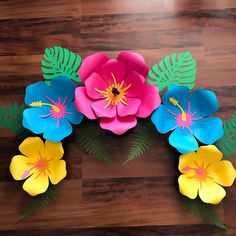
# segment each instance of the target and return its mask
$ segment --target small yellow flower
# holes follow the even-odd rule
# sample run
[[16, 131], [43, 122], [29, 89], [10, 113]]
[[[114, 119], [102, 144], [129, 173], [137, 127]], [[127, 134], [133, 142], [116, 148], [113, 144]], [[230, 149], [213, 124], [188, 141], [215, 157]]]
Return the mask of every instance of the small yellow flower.
[[36, 137], [29, 137], [24, 140], [19, 147], [20, 152], [24, 155], [17, 155], [13, 157], [10, 166], [10, 171], [12, 175], [15, 180], [22, 180], [27, 178], [23, 185], [23, 189], [27, 192], [32, 196], [34, 196], [45, 192], [49, 185], [49, 178], [52, 184], [56, 184], [60, 182], [66, 175], [66, 165], [65, 161], [60, 159], [63, 157], [64, 151], [61, 142], [57, 143], [52, 142], [48, 140], [45, 141], [45, 145], [40, 138]]
[[213, 145], [209, 145], [205, 146], [201, 146], [197, 152], [191, 152], [180, 156], [179, 163], [179, 169], [182, 174], [178, 180], [180, 193], [192, 199], [196, 198], [198, 194], [202, 201], [206, 203], [217, 204], [225, 197], [226, 193], [223, 187], [219, 186], [231, 186], [236, 178], [236, 172], [233, 166], [230, 162], [226, 160], [222, 160], [223, 154]]

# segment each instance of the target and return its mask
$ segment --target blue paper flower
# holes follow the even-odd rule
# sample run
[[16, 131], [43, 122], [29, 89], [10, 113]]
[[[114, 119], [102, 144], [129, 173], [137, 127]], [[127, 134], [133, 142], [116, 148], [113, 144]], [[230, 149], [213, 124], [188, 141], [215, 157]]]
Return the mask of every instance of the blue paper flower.
[[198, 143], [196, 139], [205, 144], [211, 144], [222, 137], [224, 133], [221, 119], [216, 117], [206, 117], [215, 113], [218, 109], [219, 105], [216, 96], [212, 91], [200, 89], [195, 90], [191, 95], [188, 88], [184, 86], [171, 86], [163, 97], [163, 104], [159, 108], [155, 110], [151, 118], [157, 129], [161, 133], [166, 133], [173, 130], [173, 131], [169, 137], [169, 143], [177, 149], [181, 153], [186, 153], [194, 151], [198, 149]]
[[25, 102], [30, 108], [26, 109], [23, 113], [23, 126], [31, 131], [36, 134], [43, 133], [43, 137], [54, 142], [59, 142], [64, 138], [72, 133], [72, 124], [78, 124], [83, 120], [83, 115], [79, 112], [78, 112], [74, 106], [74, 96], [76, 85], [70, 81], [67, 77], [62, 77], [64, 76], [53, 79], [50, 87], [43, 82], [38, 82], [27, 87], [26, 90]]

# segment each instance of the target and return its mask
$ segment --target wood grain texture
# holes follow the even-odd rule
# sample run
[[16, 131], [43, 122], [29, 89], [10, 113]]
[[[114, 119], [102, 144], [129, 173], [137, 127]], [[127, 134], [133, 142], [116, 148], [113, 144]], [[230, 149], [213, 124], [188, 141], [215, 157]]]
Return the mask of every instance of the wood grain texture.
[[[235, 108], [236, 76], [236, 0], [230, 0], [190, 0], [165, 0], [161, 1], [151, 0], [82, 0], [34, 1], [13, 0], [0, 2], [0, 104], [4, 106], [15, 101], [22, 103], [26, 85], [42, 80], [41, 61], [45, 48], [57, 45], [70, 49], [84, 57], [98, 51], [104, 51], [113, 58], [122, 50], [134, 50], [142, 54], [150, 66], [157, 62], [163, 57], [174, 52], [190, 51], [197, 60], [197, 77], [196, 86], [213, 90], [218, 96], [221, 107], [216, 114], [224, 120], [228, 119]], [[132, 141], [132, 131], [118, 138], [112, 138], [108, 135], [104, 141], [114, 160], [114, 165], [104, 164], [83, 151], [76, 142], [70, 143], [68, 139], [64, 142], [68, 171], [63, 190], [58, 199], [49, 207], [42, 210], [39, 214], [19, 223], [14, 222], [25, 203], [27, 196], [12, 179], [8, 169], [12, 156], [18, 152], [18, 142], [8, 130], [0, 130], [0, 144], [1, 148], [0, 169], [0, 235], [49, 235], [112, 236], [124, 235], [128, 236], [181, 235], [236, 235], [236, 186], [227, 189], [228, 195], [222, 204], [216, 208], [220, 216], [230, 228], [227, 233], [205, 224], [190, 214], [182, 205], [178, 198], [177, 179], [179, 174], [177, 167], [179, 154], [167, 144], [167, 136], [160, 136], [149, 151], [124, 167], [122, 164], [125, 160]], [[235, 156], [233, 162], [236, 167]]]

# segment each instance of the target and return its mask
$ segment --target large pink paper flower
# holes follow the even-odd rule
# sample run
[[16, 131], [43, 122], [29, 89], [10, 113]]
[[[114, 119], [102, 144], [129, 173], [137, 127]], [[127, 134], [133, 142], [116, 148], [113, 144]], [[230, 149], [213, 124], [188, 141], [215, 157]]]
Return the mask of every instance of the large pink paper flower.
[[101, 128], [109, 130], [116, 134], [123, 134], [129, 129], [135, 127], [137, 123], [136, 117], [144, 118], [149, 116], [160, 104], [160, 97], [156, 86], [145, 84], [145, 79], [148, 73], [148, 66], [141, 55], [131, 52], [121, 52], [116, 59], [110, 59], [103, 53], [98, 53], [91, 55], [84, 59], [79, 70], [79, 76], [85, 84], [85, 87], [77, 87], [75, 94], [75, 105], [78, 110], [90, 119], [95, 119], [100, 118], [100, 124]]

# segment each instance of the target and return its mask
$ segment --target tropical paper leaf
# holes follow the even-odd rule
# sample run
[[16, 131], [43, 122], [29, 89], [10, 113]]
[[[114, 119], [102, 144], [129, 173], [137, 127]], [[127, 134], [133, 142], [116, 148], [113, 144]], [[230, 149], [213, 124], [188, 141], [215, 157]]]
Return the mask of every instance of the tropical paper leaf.
[[198, 198], [197, 198], [193, 200], [186, 197], [182, 197], [181, 195], [181, 201], [182, 199], [183, 203], [191, 213], [195, 216], [200, 218], [205, 222], [214, 226], [221, 229], [226, 230], [228, 229], [226, 225], [221, 221], [217, 214], [213, 205], [208, 204], [204, 203]]
[[148, 83], [156, 85], [160, 91], [164, 90], [165, 88], [170, 86], [173, 85], [179, 85], [186, 86], [190, 89], [192, 89], [195, 85], [194, 83], [196, 79], [196, 62], [190, 52], [182, 52], [178, 54], [174, 53], [171, 55], [164, 57], [159, 63], [154, 65], [149, 71], [149, 77]]
[[135, 159], [149, 149], [156, 139], [157, 138], [157, 134], [155, 130], [155, 128], [150, 120], [151, 119], [143, 119], [145, 120], [140, 120], [137, 127], [135, 131], [133, 143], [130, 151], [128, 155], [127, 159], [124, 163], [124, 165], [131, 161]]
[[236, 154], [236, 111], [234, 111], [233, 115], [225, 122], [223, 126], [224, 130], [224, 134], [223, 138], [216, 142], [216, 146], [224, 153], [224, 156], [226, 156], [231, 159], [232, 159], [231, 155], [234, 154]]
[[107, 163], [112, 163], [112, 160], [109, 154], [103, 145], [102, 138], [102, 136], [106, 134], [98, 127], [93, 123], [88, 121], [89, 120], [84, 120], [82, 124], [79, 126], [77, 138], [80, 145], [85, 151], [94, 156], [99, 160], [100, 160]]
[[45, 81], [48, 85], [50, 85], [52, 79], [57, 77], [60, 76], [66, 76], [71, 79], [77, 82], [81, 81], [78, 76], [78, 68], [79, 68], [82, 61], [81, 57], [73, 52], [72, 52], [65, 48], [63, 48], [59, 46], [55, 46], [50, 48], [46, 48], [44, 55], [44, 59], [42, 61], [42, 70]]
[[18, 103], [16, 102], [13, 104], [9, 104], [7, 109], [4, 109], [6, 108], [0, 106], [0, 128], [7, 128], [13, 133], [21, 139], [26, 137], [30, 132], [27, 131], [27, 130], [22, 127], [22, 115], [25, 108], [24, 104], [20, 105], [16, 104]]
[[61, 182], [56, 185], [50, 184], [46, 192], [42, 194], [38, 195], [27, 200], [27, 204], [26, 208], [25, 208], [17, 219], [17, 222], [25, 219], [32, 215], [36, 214], [37, 212], [43, 208], [47, 207], [50, 204], [57, 198], [62, 188], [63, 184], [63, 182]]

